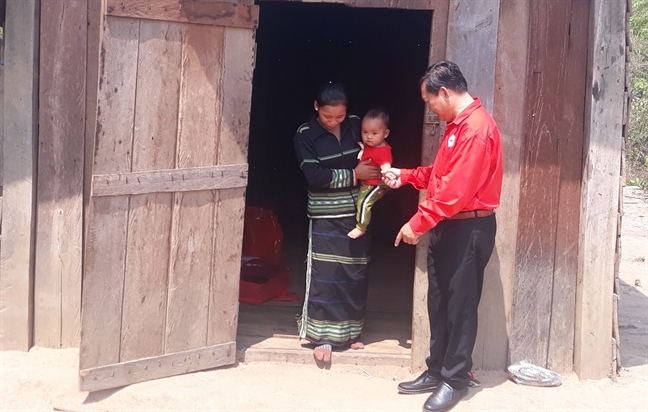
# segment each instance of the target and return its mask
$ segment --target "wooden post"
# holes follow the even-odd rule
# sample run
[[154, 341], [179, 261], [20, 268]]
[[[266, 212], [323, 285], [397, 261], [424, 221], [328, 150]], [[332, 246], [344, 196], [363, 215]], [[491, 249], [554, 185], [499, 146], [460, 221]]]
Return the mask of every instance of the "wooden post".
[[41, 0], [41, 9], [40, 88], [39, 138], [36, 247], [34, 286], [34, 345], [54, 348], [65, 347], [78, 347], [80, 336], [81, 279], [83, 169], [87, 27], [87, 0]]
[[[448, 24], [447, 59], [458, 64], [467, 81], [470, 94], [479, 97], [484, 107], [493, 115], [495, 92], [496, 68], [496, 59], [498, 43], [498, 31], [501, 0], [486, 0], [478, 2], [468, 2], [457, 0], [451, 0]], [[473, 353], [474, 369], [501, 369], [505, 367], [507, 346], [506, 325], [502, 286], [500, 275], [500, 252], [506, 260], [508, 250], [497, 248], [494, 252], [485, 273], [484, 287], [479, 310], [480, 329]], [[498, 222], [505, 225], [505, 233], [511, 222], [502, 222], [498, 215]], [[501, 247], [502, 239], [500, 233], [498, 246]]]
[[610, 375], [611, 355], [610, 347], [613, 325], [613, 290], [618, 203], [620, 194], [619, 169], [622, 145], [622, 124], [626, 52], [625, 36], [626, 4], [619, 1], [593, 0], [591, 4], [590, 21], [590, 38], [586, 111], [586, 124], [580, 222], [580, 236], [576, 312], [575, 345], [574, 356], [575, 370], [581, 379], [600, 379]]
[[32, 344], [33, 294], [34, 209], [38, 128], [38, 68], [39, 46], [39, 0], [7, 0], [5, 39], [4, 139], [3, 152], [3, 239], [0, 257], [0, 350], [28, 350]]
[[[416, 247], [414, 284], [413, 291], [412, 336], [411, 363], [411, 370], [415, 372], [423, 370], [426, 366], [425, 360], [429, 353], [430, 333], [428, 311], [428, 292], [427, 259], [429, 240], [429, 236], [424, 233]], [[449, 0], [435, 0], [431, 33], [429, 63], [433, 64], [437, 61], [445, 59], [446, 52]], [[421, 164], [426, 165], [432, 164], [444, 129], [440, 127], [437, 116], [426, 107], [426, 115], [423, 128]], [[420, 191], [419, 201], [425, 200], [426, 191]], [[436, 300], [433, 295], [432, 300]]]
[[529, 0], [501, 0], [500, 4], [495, 72], [495, 83], [493, 115], [498, 125], [502, 141], [504, 161], [504, 172], [501, 201], [497, 213], [497, 235], [495, 249], [485, 273], [485, 280], [479, 312], [479, 330], [473, 356], [476, 370], [480, 368], [489, 370], [506, 368], [508, 360], [509, 336], [517, 238], [518, 214], [518, 207], [520, 195], [520, 177], [521, 149], [524, 137], [524, 110], [526, 99], [525, 89], [527, 76], [529, 40]]

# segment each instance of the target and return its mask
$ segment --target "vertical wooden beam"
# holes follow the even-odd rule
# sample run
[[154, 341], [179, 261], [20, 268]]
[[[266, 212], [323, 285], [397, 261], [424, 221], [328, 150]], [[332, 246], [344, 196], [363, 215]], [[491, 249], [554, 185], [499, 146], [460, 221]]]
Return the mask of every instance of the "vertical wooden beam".
[[494, 370], [506, 368], [508, 360], [509, 335], [518, 219], [518, 206], [520, 194], [520, 177], [521, 149], [524, 137], [524, 108], [526, 100], [525, 90], [528, 60], [529, 24], [529, 0], [501, 0], [498, 23], [497, 48], [493, 115], [498, 125], [502, 141], [504, 161], [504, 174], [500, 206], [497, 210], [497, 233], [495, 249], [485, 273], [485, 281], [479, 311], [479, 329], [473, 357], [476, 369]]
[[558, 149], [560, 169], [559, 194], [553, 280], [550, 332], [547, 359], [547, 367], [558, 372], [573, 372], [574, 326], [578, 261], [579, 227], [581, 176], [581, 163], [574, 160], [582, 157], [584, 126], [584, 113], [586, 80], [581, 74], [587, 72], [589, 0], [571, 0], [571, 9], [566, 13], [572, 16], [569, 20], [568, 43], [563, 52], [565, 69], [561, 86], [563, 99], [561, 113], [557, 120]]
[[[164, 354], [164, 333], [165, 329], [172, 206], [173, 193], [149, 193], [131, 196], [128, 228], [127, 253], [123, 302], [120, 362]], [[181, 40], [182, 24], [150, 20], [141, 20], [140, 24], [139, 57], [138, 62], [132, 171], [145, 171], [174, 168], [178, 118], [178, 101], [182, 47]]]
[[35, 213], [34, 209], [38, 128], [38, 69], [40, 0], [7, 0], [5, 42], [4, 137], [3, 154], [4, 173], [3, 178], [3, 211], [2, 220], [3, 238], [0, 256], [0, 349], [28, 350], [32, 344], [33, 298], [34, 227]]
[[[427, 274], [427, 258], [429, 242], [429, 235], [425, 234], [419, 241], [416, 247], [414, 282], [413, 293], [411, 367], [413, 372], [422, 370], [426, 368], [425, 359], [429, 356], [430, 336], [428, 309], [428, 301], [434, 303], [439, 301], [433, 296], [429, 298], [428, 293], [439, 293], [435, 287], [430, 291]], [[429, 60], [430, 65], [445, 58], [446, 51], [449, 5], [449, 0], [435, 0], [432, 19]], [[439, 124], [437, 116], [425, 107], [425, 119], [423, 129], [421, 156], [421, 164], [426, 165], [432, 164], [444, 130]], [[425, 200], [426, 192], [421, 190], [419, 201]], [[436, 310], [434, 304], [429, 310]]]
[[[468, 83], [469, 92], [474, 96], [479, 96], [484, 107], [492, 114], [494, 101], [499, 18], [500, 10], [500, 0], [488, 0], [477, 2], [469, 2], [457, 0], [451, 0], [448, 24], [447, 59], [458, 64]], [[499, 278], [499, 249], [495, 249], [485, 273], [485, 282], [479, 312], [480, 321], [492, 328], [487, 334], [502, 333], [506, 321], [505, 317], [502, 287]], [[506, 366], [501, 364], [506, 355], [501, 354], [506, 347], [505, 336], [488, 337], [488, 341], [494, 339], [498, 343], [492, 347], [485, 344], [486, 332], [482, 326], [473, 354], [474, 367], [479, 370], [485, 367], [484, 358], [488, 359], [486, 367], [491, 368], [493, 363], [499, 368]]]
[[[214, 251], [211, 271], [209, 316], [207, 345], [230, 342], [235, 342], [238, 316], [238, 298], [245, 203], [245, 188], [219, 189], [215, 213], [214, 228]], [[222, 104], [223, 109], [218, 142], [218, 165], [247, 164], [254, 55], [254, 30], [238, 28], [225, 28], [223, 45]]]
[[[175, 192], [173, 207], [165, 347], [165, 354], [205, 346], [208, 340], [209, 302], [214, 247], [213, 242], [214, 225], [217, 218], [215, 208], [219, 201], [217, 191]], [[221, 101], [224, 39], [224, 27], [185, 24], [182, 36], [182, 57], [176, 162], [178, 168], [216, 165], [219, 155], [219, 133], [223, 112]], [[187, 322], [189, 316], [193, 321]]]
[[496, 48], [498, 41], [498, 27], [500, 0], [465, 1], [459, 0], [451, 0], [448, 22], [447, 59], [458, 64], [468, 83], [469, 92], [474, 96], [479, 96], [484, 107], [491, 113], [493, 109], [495, 74]]
[[87, 24], [87, 0], [72, 0], [63, 2], [56, 0], [41, 0], [40, 97], [36, 247], [34, 286], [35, 305], [34, 310], [34, 345], [54, 348], [78, 346], [80, 336], [82, 221], [83, 197], [83, 155], [84, 137]]
[[[119, 362], [124, 276], [126, 255], [127, 227], [129, 196], [91, 198], [89, 215], [93, 221], [85, 242], [86, 254], [85, 258], [81, 321], [83, 333], [80, 344], [80, 370]], [[139, 21], [119, 18], [107, 18], [101, 50], [102, 56], [99, 68], [102, 74], [98, 91], [98, 113], [96, 119], [96, 142], [94, 146], [94, 172], [98, 174], [131, 172], [135, 97], [139, 36]]]
[[532, 2], [530, 6], [530, 30], [529, 61], [526, 87], [528, 98], [524, 113], [525, 125], [525, 137], [521, 169], [521, 191], [519, 209], [513, 302], [514, 310], [511, 315], [511, 362], [527, 359], [540, 366], [546, 366], [550, 334], [554, 266], [560, 190], [560, 163], [559, 140], [563, 134], [566, 59], [568, 40], [570, 1], [560, 2]]
[[613, 290], [618, 203], [620, 194], [619, 170], [623, 141], [622, 134], [626, 48], [625, 34], [626, 14], [626, 3], [621, 1], [592, 0], [590, 12], [590, 34], [586, 112], [585, 123], [586, 127], [581, 198], [580, 233], [576, 311], [575, 347], [574, 354], [575, 370], [581, 379], [593, 379], [604, 378], [610, 374], [613, 312]]

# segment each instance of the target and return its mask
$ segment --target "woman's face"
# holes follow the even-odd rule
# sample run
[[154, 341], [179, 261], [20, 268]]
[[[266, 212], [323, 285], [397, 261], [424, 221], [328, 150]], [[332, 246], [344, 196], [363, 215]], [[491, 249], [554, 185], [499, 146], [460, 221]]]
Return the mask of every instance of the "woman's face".
[[346, 112], [347, 108], [345, 105], [341, 104], [333, 106], [331, 105], [318, 106], [317, 102], [314, 103], [315, 108], [318, 113], [318, 117], [319, 121], [327, 130], [331, 131], [335, 130], [346, 117]]

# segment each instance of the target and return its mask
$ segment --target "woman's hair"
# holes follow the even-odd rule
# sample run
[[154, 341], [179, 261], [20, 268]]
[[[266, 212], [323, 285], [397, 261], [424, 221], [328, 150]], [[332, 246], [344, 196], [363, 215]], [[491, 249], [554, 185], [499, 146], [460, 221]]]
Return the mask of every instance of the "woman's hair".
[[321, 87], [317, 95], [317, 99], [316, 99], [318, 106], [334, 106], [341, 105], [348, 106], [348, 100], [344, 88], [341, 84], [337, 83], [328, 83]]
[[441, 87], [444, 87], [455, 92], [460, 93], [467, 92], [468, 88], [467, 83], [457, 64], [449, 61], [440, 61], [429, 67], [419, 81], [419, 86], [424, 83], [426, 91], [437, 96]]
[[380, 119], [384, 124], [387, 129], [389, 129], [390, 118], [388, 114], [383, 110], [381, 109], [373, 109], [369, 111], [368, 111], [363, 118], [364, 119]]

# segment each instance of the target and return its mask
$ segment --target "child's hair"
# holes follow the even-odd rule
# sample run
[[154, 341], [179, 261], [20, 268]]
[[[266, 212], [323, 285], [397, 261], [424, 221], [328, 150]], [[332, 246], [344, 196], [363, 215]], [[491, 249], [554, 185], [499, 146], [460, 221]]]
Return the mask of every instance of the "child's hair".
[[318, 106], [334, 106], [341, 105], [348, 106], [348, 101], [344, 87], [338, 83], [328, 83], [321, 87], [317, 95], [317, 99], [316, 99]]
[[380, 109], [372, 109], [366, 113], [363, 119], [378, 119], [382, 120], [388, 130], [389, 127], [390, 119], [389, 114], [387, 114], [384, 110]]

